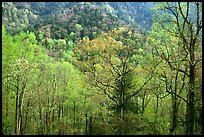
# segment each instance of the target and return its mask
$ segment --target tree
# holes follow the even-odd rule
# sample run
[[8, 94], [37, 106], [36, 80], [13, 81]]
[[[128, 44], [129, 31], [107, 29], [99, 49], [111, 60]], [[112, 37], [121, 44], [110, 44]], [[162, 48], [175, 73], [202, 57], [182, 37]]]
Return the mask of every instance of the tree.
[[[155, 46], [156, 53], [167, 63], [172, 70], [182, 73], [187, 76], [189, 81], [188, 86], [187, 99], [186, 106], [187, 104], [186, 119], [186, 134], [190, 135], [194, 134], [195, 120], [195, 89], [196, 85], [195, 80], [196, 66], [202, 61], [202, 57], [198, 55], [201, 48], [201, 32], [202, 28], [201, 13], [202, 8], [201, 7], [202, 4], [198, 2], [191, 3], [189, 2], [183, 3], [177, 2], [179, 3], [167, 3], [169, 2], [160, 4], [157, 9], [167, 11], [165, 12], [158, 12], [162, 14], [155, 14], [155, 25], [158, 24], [156, 29], [160, 28], [168, 35], [176, 39], [176, 45], [178, 45], [178, 50], [174, 49], [174, 50], [170, 52], [170, 49], [166, 48], [168, 44], [172, 43], [167, 39], [162, 37], [161, 35], [155, 38], [158, 42], [160, 38], [159, 48]], [[195, 12], [191, 11], [190, 8], [194, 8]], [[155, 30], [154, 35], [158, 32]], [[191, 18], [193, 14], [195, 18]], [[164, 47], [163, 44], [160, 43], [164, 43]], [[179, 54], [179, 52], [183, 54]], [[179, 66], [177, 65], [179, 62]]]
[[83, 29], [83, 28], [80, 24], [76, 24], [75, 26], [76, 30], [77, 39], [80, 39], [81, 32]]
[[[27, 90], [29, 81], [30, 74], [34, 67], [37, 62], [36, 60], [37, 58], [42, 56], [40, 55], [43, 54], [43, 48], [36, 45], [37, 41], [35, 36], [34, 33], [28, 33], [30, 32], [25, 33], [21, 33], [12, 37], [7, 34], [3, 27], [3, 35], [4, 33], [3, 40], [3, 55], [4, 57], [2, 61], [3, 61], [3, 76], [2, 80], [3, 84], [6, 83], [8, 92], [10, 91], [15, 93], [15, 134], [23, 134], [24, 123], [23, 120], [24, 115], [23, 110], [28, 111], [25, 107], [25, 105], [26, 97], [29, 91]], [[7, 101], [11, 101], [9, 94], [7, 94]], [[9, 49], [9, 55], [7, 52]], [[12, 64], [7, 64], [6, 62], [10, 63]]]
[[[127, 39], [126, 44], [123, 45], [123, 42], [119, 41], [118, 37], [123, 37], [123, 34], [126, 35], [126, 30], [119, 29], [108, 33], [103, 33], [98, 37], [90, 41], [86, 39], [80, 41], [77, 48], [75, 50], [77, 56], [78, 54], [78, 61], [76, 66], [86, 73], [91, 85], [96, 87], [102, 91], [112, 102], [109, 106], [116, 112], [116, 116], [118, 115], [120, 120], [125, 121], [124, 116], [128, 109], [127, 103], [132, 98], [138, 94], [150, 80], [152, 77], [151, 72], [143, 70], [146, 77], [142, 80], [141, 84], [135, 83], [134, 80], [137, 74], [135, 70], [139, 66], [131, 61], [134, 54], [138, 54], [135, 51], [137, 45], [131, 46]], [[126, 129], [118, 128], [118, 134], [126, 134]], [[125, 40], [125, 38], [121, 38], [121, 40]]]

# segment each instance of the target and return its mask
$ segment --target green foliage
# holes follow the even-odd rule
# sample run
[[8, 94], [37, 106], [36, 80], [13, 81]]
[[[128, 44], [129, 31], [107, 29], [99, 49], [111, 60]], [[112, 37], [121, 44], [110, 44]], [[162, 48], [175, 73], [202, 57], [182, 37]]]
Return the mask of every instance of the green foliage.
[[[202, 47], [202, 23], [200, 10], [202, 11], [201, 3], [189, 3], [190, 9], [186, 2], [178, 3], [173, 2], [167, 3], [134, 3], [124, 2], [120, 3], [108, 2], [71, 2], [65, 3], [39, 2], [2, 2], [2, 9], [2, 122], [2, 133], [6, 135], [29, 135], [33, 134], [48, 135], [160, 135], [185, 135], [189, 126], [189, 115], [194, 108], [195, 131], [189, 132], [196, 134], [202, 134], [202, 69], [202, 55], [201, 51]], [[189, 84], [192, 80], [192, 71], [194, 87], [190, 91]], [[189, 106], [193, 90], [193, 105]], [[178, 18], [170, 11], [177, 12]], [[186, 19], [182, 17], [188, 13]]]
[[29, 24], [35, 24], [33, 23], [39, 20], [39, 19], [38, 15], [33, 14], [31, 10], [28, 8], [18, 8], [18, 5], [16, 3], [8, 2], [3, 2], [2, 4], [4, 9], [2, 10], [4, 11], [2, 15], [4, 15], [3, 16], [2, 20], [5, 27], [11, 34], [15, 34], [23, 30], [23, 29], [27, 29], [29, 26]]

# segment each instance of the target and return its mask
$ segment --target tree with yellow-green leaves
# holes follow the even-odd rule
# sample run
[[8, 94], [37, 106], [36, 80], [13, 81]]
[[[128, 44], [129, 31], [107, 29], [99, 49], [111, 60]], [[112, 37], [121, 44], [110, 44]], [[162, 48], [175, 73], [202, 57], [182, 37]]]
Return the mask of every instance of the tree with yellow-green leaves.
[[[103, 33], [96, 38], [92, 40], [85, 39], [80, 41], [77, 48], [76, 47], [75, 52], [78, 60], [75, 65], [82, 70], [87, 76], [87, 78], [92, 86], [97, 87], [105, 95], [112, 101], [110, 106], [119, 117], [119, 120], [125, 121], [125, 115], [128, 110], [128, 102], [140, 92], [144, 87], [152, 78], [150, 70], [142, 70], [144, 74], [140, 78], [141, 81], [138, 84], [135, 79], [138, 79], [137, 74], [137, 69], [147, 66], [142, 66], [134, 62], [133, 55], [137, 55], [136, 59], [139, 63], [138, 59], [142, 50], [137, 47], [137, 41], [133, 41], [126, 36], [130, 37], [133, 35], [127, 30], [128, 29], [125, 27], [120, 28], [107, 33]], [[117, 134], [127, 134], [128, 129], [124, 128], [118, 128]]]

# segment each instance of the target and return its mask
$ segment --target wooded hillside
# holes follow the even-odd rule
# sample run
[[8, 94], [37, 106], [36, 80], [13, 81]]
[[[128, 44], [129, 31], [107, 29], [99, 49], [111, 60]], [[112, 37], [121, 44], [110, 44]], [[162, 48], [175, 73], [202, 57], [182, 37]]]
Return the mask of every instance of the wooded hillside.
[[202, 2], [196, 2], [113, 2], [2, 2], [2, 133], [6, 135], [202, 135]]

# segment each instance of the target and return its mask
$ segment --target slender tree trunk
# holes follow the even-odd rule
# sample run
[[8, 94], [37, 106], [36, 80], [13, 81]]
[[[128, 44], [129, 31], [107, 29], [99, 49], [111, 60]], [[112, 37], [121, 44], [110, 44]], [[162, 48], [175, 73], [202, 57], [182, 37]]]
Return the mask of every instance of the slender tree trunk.
[[15, 122], [16, 126], [15, 127], [15, 131], [16, 135], [19, 135], [19, 108], [18, 110], [19, 106], [19, 89], [20, 83], [19, 76], [17, 76], [17, 84], [16, 97], [16, 105], [15, 118]]
[[177, 125], [177, 98], [176, 94], [177, 96], [178, 83], [177, 85], [179, 71], [177, 71], [175, 76], [174, 89], [171, 89], [173, 93], [171, 94], [172, 96], [172, 111], [173, 109], [172, 114], [172, 122], [170, 130], [170, 134], [173, 135], [175, 132]]
[[[6, 121], [8, 118], [8, 106], [9, 96], [8, 98], [9, 87], [8, 74], [7, 76], [7, 80], [6, 93], [5, 104], [6, 102], [6, 113], [5, 111], [6, 115], [5, 113], [6, 119], [5, 117]], [[5, 128], [3, 132], [3, 133], [7, 134], [7, 129], [9, 124], [8, 123], [8, 122], [5, 123], [7, 124], [3, 125], [3, 128], [5, 126]], [[4, 122], [2, 123], [4, 124]]]
[[23, 127], [25, 131], [27, 131], [27, 127], [28, 129], [27, 124], [28, 120], [28, 116], [30, 105], [30, 103], [31, 93], [30, 93], [27, 104], [26, 109], [25, 115], [25, 119], [24, 126]]
[[80, 125], [79, 127], [80, 123], [80, 118], [77, 117], [77, 121], [76, 119], [77, 123], [78, 135], [79, 133]]
[[[56, 102], [55, 99], [55, 94], [57, 91], [57, 85], [56, 76], [54, 73], [53, 78], [54, 76], [53, 81], [54, 88], [53, 86], [52, 98], [51, 107], [52, 108], [54, 107]], [[54, 127], [55, 129], [55, 122], [54, 124], [55, 118], [55, 113], [54, 112], [55, 110], [53, 108], [52, 112], [51, 126], [52, 124], [51, 129], [52, 134], [56, 134], [52, 132], [56, 131], [55, 130]]]
[[142, 98], [142, 113], [141, 111], [142, 115], [144, 114], [145, 106], [145, 100], [146, 92], [145, 90]]
[[[155, 117], [155, 125], [157, 122], [158, 114], [159, 102], [159, 97], [160, 96], [156, 95], [156, 104]], [[156, 128], [156, 125], [155, 126]]]
[[22, 92], [20, 97], [20, 101], [19, 99], [20, 103], [19, 108], [20, 106], [19, 110], [21, 111], [19, 111], [20, 119], [20, 124], [19, 122], [20, 126], [19, 124], [20, 130], [20, 134], [22, 135], [24, 130], [23, 127], [23, 113], [24, 99], [26, 87], [27, 82], [26, 84], [27, 81], [27, 79], [24, 84], [23, 82]]
[[51, 116], [50, 103], [49, 91], [47, 88], [47, 103], [46, 116], [46, 123], [45, 121], [46, 125], [46, 130], [48, 135], [50, 133], [50, 129], [51, 121], [50, 122]]
[[61, 117], [60, 119], [61, 115], [61, 109], [60, 100], [58, 103], [58, 124], [59, 130], [58, 135], [60, 135], [61, 131], [61, 123], [60, 121]]
[[93, 131], [93, 127], [92, 116], [90, 116], [89, 121], [89, 135], [92, 135]]
[[[76, 112], [76, 108], [75, 101], [73, 102], [74, 112], [74, 131], [76, 127], [76, 114], [75, 116]], [[75, 130], [74, 132], [74, 136], [76, 134]]]
[[65, 112], [66, 116], [66, 126], [68, 126], [69, 113], [69, 110], [67, 106], [65, 108], [66, 112], [65, 110], [66, 114]]
[[40, 117], [39, 121], [40, 119], [39, 128], [39, 132], [40, 130], [39, 134], [43, 135], [43, 126], [42, 113], [41, 106], [39, 106], [39, 119]]
[[171, 102], [173, 102], [172, 105], [172, 111], [173, 109], [172, 116], [172, 124], [170, 130], [170, 134], [172, 135], [176, 132], [177, 124], [177, 97], [176, 99], [175, 95], [173, 95], [174, 97], [173, 101]]
[[52, 125], [51, 123], [52, 127], [51, 129], [52, 133], [53, 135], [54, 127], [54, 119], [55, 121], [54, 116], [55, 118], [54, 112], [54, 108], [52, 111], [52, 117], [51, 121]]
[[139, 104], [138, 100], [139, 102], [138, 97], [139, 96], [135, 96], [135, 100], [136, 108], [135, 107], [136, 111], [135, 111], [137, 115], [139, 112]]
[[123, 74], [122, 74], [119, 85], [120, 88], [119, 89], [120, 96], [119, 105], [119, 117], [121, 122], [122, 120], [122, 124], [122, 125], [120, 123], [118, 126], [119, 126], [119, 130], [118, 128], [119, 132], [119, 135], [125, 134], [124, 133], [125, 128], [124, 130], [123, 126], [122, 126], [123, 125], [125, 124], [124, 121], [124, 103], [123, 105], [124, 101], [124, 89], [125, 91], [124, 84], [124, 78]]
[[88, 117], [86, 112], [85, 115], [86, 122], [85, 127], [85, 134], [88, 135]]
[[64, 134], [64, 127], [65, 129], [64, 125], [65, 127], [64, 114], [64, 95], [62, 100], [61, 107], [61, 117], [63, 120], [62, 124], [63, 122], [63, 127], [61, 128], [63, 128], [61, 132], [63, 132], [60, 134]]

